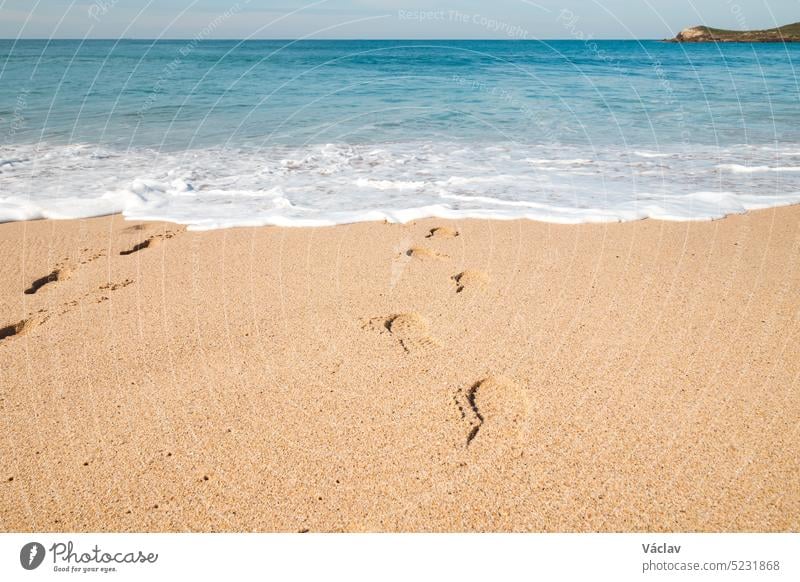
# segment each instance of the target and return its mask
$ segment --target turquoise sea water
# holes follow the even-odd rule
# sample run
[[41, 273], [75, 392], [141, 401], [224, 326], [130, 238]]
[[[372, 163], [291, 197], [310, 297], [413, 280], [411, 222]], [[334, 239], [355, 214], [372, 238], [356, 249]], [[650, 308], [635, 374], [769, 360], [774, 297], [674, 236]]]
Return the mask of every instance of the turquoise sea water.
[[702, 219], [800, 200], [800, 83], [795, 66], [800, 60], [800, 46], [771, 44], [682, 45], [651, 41], [157, 41], [5, 41], [0, 41], [0, 220], [73, 217], [120, 211], [133, 218], [161, 218], [204, 228], [249, 224], [322, 224], [370, 219], [406, 220], [424, 215], [518, 217], [567, 222], [655, 218]]

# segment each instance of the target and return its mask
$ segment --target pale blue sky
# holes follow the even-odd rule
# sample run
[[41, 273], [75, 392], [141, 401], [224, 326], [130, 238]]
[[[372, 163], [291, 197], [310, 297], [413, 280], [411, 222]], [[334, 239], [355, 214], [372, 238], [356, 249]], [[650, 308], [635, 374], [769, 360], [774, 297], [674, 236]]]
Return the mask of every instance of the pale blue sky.
[[672, 36], [682, 27], [699, 23], [724, 28], [763, 28], [800, 21], [800, 0], [412, 0], [321, 0], [314, 2], [278, 0], [0, 0], [0, 38], [117, 38], [121, 36], [139, 38], [289, 38], [583, 38], [662, 38]]

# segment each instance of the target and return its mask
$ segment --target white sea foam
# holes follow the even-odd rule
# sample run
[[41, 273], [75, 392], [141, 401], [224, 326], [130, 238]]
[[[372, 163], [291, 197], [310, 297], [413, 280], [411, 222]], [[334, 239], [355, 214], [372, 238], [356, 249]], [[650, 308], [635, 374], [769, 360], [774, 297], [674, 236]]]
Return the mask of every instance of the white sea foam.
[[660, 152], [638, 151], [632, 151], [633, 155], [644, 158], [648, 159], [663, 158], [670, 157], [671, 154]]
[[517, 219], [521, 218], [562, 223], [629, 221], [647, 218], [667, 220], [709, 220], [753, 209], [800, 203], [800, 168], [773, 165], [774, 160], [797, 150], [797, 143], [785, 151], [743, 147], [648, 152], [609, 148], [594, 152], [573, 147], [495, 144], [488, 147], [440, 143], [398, 143], [363, 146], [329, 144], [300, 147], [273, 146], [259, 149], [198, 149], [182, 152], [160, 152], [144, 149], [122, 151], [79, 145], [0, 146], [0, 221], [77, 218], [119, 213], [136, 220], [162, 220], [185, 224], [195, 230], [258, 225], [315, 226], [374, 220], [403, 222], [424, 217]]
[[716, 167], [722, 170], [726, 170], [735, 173], [753, 173], [776, 172], [800, 172], [800, 166], [773, 166], [761, 165], [751, 166], [739, 164], [721, 164]]

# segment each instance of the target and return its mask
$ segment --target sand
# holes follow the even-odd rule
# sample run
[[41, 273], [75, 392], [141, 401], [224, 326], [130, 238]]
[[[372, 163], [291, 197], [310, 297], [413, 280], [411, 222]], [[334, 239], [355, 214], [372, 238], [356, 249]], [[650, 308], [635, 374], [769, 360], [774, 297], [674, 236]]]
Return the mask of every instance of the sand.
[[800, 207], [789, 207], [702, 223], [639, 222], [622, 224], [565, 226], [523, 221], [423, 221], [402, 225], [372, 223], [309, 229], [260, 228], [191, 232], [172, 224], [126, 222], [119, 216], [77, 221], [40, 221], [0, 225], [0, 530], [12, 531], [799, 531], [800, 519]]

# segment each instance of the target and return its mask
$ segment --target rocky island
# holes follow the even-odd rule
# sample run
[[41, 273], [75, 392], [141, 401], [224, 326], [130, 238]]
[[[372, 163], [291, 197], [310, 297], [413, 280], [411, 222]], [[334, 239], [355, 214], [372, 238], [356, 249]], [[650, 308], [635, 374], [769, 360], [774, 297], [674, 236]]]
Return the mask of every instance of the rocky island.
[[800, 22], [781, 27], [763, 30], [739, 31], [719, 29], [702, 26], [689, 27], [681, 31], [671, 42], [733, 42], [746, 43], [769, 42], [800, 42]]

